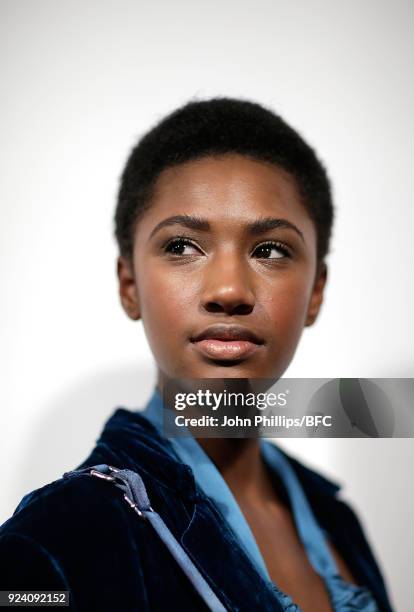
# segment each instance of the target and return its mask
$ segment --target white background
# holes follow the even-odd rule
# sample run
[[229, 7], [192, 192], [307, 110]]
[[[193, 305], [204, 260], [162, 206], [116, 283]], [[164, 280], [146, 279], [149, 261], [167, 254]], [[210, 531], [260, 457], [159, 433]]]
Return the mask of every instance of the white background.
[[[112, 219], [119, 176], [129, 150], [139, 136], [166, 113], [190, 99], [229, 95], [255, 100], [272, 107], [305, 136], [326, 163], [333, 183], [337, 214], [326, 299], [318, 324], [306, 330], [286, 376], [337, 377], [413, 376], [412, 316], [414, 309], [412, 278], [414, 209], [413, 6], [408, 0], [260, 1], [150, 2], [107, 0], [1, 0], [1, 74], [0, 243], [1, 491], [0, 522], [8, 517], [24, 493], [59, 476], [85, 459], [104, 422], [116, 406], [143, 407], [153, 387], [155, 368], [141, 324], [129, 321], [121, 310], [117, 295]], [[362, 440], [298, 440], [283, 443], [310, 464], [344, 485], [343, 494], [358, 511], [380, 562], [397, 610], [412, 610], [412, 576], [414, 499], [412, 494], [414, 445], [411, 439]]]

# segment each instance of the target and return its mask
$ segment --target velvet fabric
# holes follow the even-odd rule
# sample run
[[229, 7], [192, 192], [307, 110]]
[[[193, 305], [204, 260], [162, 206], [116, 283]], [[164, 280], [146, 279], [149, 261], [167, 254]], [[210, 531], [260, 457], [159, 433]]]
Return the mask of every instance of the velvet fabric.
[[[85, 473], [57, 480], [25, 496], [10, 519], [0, 529], [0, 590], [67, 590], [70, 594], [70, 609], [85, 612], [129, 612], [177, 610], [184, 611], [206, 610], [205, 605], [148, 522], [139, 518], [124, 500], [121, 491], [111, 484]], [[196, 483], [191, 469], [177, 459], [168, 440], [160, 436], [152, 424], [138, 413], [119, 408], [109, 419], [94, 450], [79, 468], [101, 464], [138, 471], [145, 483], [152, 507], [158, 512], [228, 610], [235, 611], [284, 610], [275, 595], [277, 588], [264, 581], [236, 539], [213, 501], [203, 493]], [[284, 453], [297, 475], [320, 525], [327, 533], [360, 584], [370, 589], [381, 611], [392, 611], [383, 578], [356, 515], [349, 505], [337, 497], [338, 486]]]

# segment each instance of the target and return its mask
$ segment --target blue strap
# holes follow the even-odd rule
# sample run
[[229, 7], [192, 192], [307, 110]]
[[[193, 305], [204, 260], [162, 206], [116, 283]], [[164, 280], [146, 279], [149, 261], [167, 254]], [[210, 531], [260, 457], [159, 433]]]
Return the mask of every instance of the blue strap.
[[152, 509], [143, 480], [137, 473], [131, 470], [113, 468], [105, 464], [95, 466], [67, 472], [62, 476], [67, 477], [81, 473], [86, 473], [103, 479], [113, 483], [124, 492], [124, 499], [139, 516], [148, 520], [201, 597], [212, 612], [227, 612], [225, 608], [209, 585], [180, 544], [169, 529], [159, 514]]

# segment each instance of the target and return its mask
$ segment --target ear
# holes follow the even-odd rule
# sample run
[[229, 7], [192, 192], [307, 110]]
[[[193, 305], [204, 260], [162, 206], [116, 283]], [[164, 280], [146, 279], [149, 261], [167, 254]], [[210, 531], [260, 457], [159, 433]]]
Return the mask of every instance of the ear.
[[322, 304], [324, 288], [327, 280], [328, 272], [327, 266], [325, 262], [322, 262], [318, 265], [313, 288], [309, 304], [305, 326], [311, 326], [316, 320]]
[[138, 290], [133, 267], [132, 261], [126, 257], [120, 256], [117, 261], [117, 274], [119, 282], [119, 290], [120, 300], [124, 310], [129, 317], [133, 320], [138, 320], [141, 315], [140, 310]]

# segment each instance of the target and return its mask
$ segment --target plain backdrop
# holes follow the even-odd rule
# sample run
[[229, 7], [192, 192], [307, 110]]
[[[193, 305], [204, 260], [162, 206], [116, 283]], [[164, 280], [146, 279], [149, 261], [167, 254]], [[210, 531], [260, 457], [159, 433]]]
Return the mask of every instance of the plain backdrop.
[[[258, 0], [148, 2], [111, 0], [1, 0], [0, 5], [1, 117], [0, 245], [1, 487], [0, 523], [10, 515], [24, 493], [54, 479], [83, 461], [108, 417], [117, 406], [142, 408], [152, 390], [156, 370], [141, 324], [129, 321], [119, 305], [115, 272], [116, 249], [112, 234], [112, 219], [119, 176], [128, 153], [138, 137], [166, 113], [190, 99], [226, 95], [259, 101], [278, 112], [316, 148], [332, 179], [337, 212], [325, 302], [315, 327], [306, 328], [286, 377], [411, 377], [413, 372], [412, 315], [414, 308], [413, 276], [414, 176], [413, 4], [407, 0], [294, 1]], [[359, 514], [386, 578], [397, 610], [412, 611], [412, 578], [414, 497], [412, 492], [414, 447], [412, 439], [281, 440], [281, 444], [311, 465], [343, 485], [343, 494]]]

